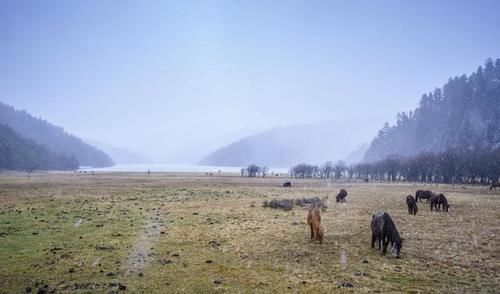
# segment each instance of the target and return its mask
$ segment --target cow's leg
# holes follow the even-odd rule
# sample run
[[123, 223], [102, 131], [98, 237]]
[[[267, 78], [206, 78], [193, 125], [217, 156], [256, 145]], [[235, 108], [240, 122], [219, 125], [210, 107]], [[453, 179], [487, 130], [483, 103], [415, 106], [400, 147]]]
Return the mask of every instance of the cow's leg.
[[372, 233], [372, 236], [371, 247], [374, 248], [375, 242], [377, 238], [376, 234]]
[[313, 226], [311, 223], [310, 227], [311, 231], [311, 239], [315, 238], [314, 237], [314, 233]]

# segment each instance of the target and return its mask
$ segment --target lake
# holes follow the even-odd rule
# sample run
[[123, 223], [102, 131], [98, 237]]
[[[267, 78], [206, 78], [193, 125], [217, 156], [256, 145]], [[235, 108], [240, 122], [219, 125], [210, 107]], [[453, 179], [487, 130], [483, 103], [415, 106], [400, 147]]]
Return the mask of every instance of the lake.
[[[83, 167], [78, 170], [89, 170], [107, 172], [145, 172], [149, 170], [152, 172], [188, 172], [205, 173], [209, 172], [212, 173], [216, 173], [220, 170], [221, 172], [228, 173], [240, 173], [242, 167], [217, 166], [197, 165], [168, 164], [167, 164], [128, 164], [124, 165], [116, 165], [112, 167], [100, 168], [93, 168]], [[274, 173], [288, 173], [288, 168], [269, 168], [269, 174]]]

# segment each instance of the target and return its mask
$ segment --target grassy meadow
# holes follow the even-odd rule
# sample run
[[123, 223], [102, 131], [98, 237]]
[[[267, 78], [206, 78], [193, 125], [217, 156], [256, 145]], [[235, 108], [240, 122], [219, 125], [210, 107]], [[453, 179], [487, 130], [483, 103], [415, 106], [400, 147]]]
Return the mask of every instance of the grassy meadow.
[[[486, 187], [408, 184], [330, 182], [323, 180], [292, 180], [292, 189], [280, 187], [286, 178], [244, 178], [228, 174], [209, 176], [202, 174], [153, 173], [150, 179], [143, 174], [113, 173], [101, 174], [45, 173], [35, 174], [29, 179], [24, 174], [2, 173], [0, 179], [0, 293], [19, 293], [30, 291], [93, 293], [97, 292], [166, 293], [204, 292], [217, 293], [295, 292], [318, 293], [345, 292], [478, 293], [498, 293], [500, 282], [500, 192], [490, 193]], [[306, 223], [307, 209], [299, 207], [286, 211], [262, 207], [262, 201], [278, 198], [314, 197], [329, 197], [327, 210], [322, 213], [322, 223], [325, 228], [325, 239], [322, 245], [309, 239], [309, 228]], [[391, 216], [404, 240], [401, 260], [370, 247], [371, 236], [369, 226], [372, 214], [379, 209], [385, 209]], [[408, 215], [405, 196], [423, 188], [445, 193], [451, 206], [449, 213], [431, 212], [428, 204], [420, 203], [417, 216]], [[335, 196], [342, 187], [348, 191], [347, 203], [335, 203]]]

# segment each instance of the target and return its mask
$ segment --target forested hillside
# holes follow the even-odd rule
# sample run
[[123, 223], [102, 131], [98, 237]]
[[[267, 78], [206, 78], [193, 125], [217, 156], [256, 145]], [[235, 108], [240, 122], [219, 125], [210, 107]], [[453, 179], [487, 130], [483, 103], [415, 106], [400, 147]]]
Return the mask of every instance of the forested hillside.
[[78, 168], [79, 164], [74, 156], [68, 156], [64, 154], [51, 151], [41, 145], [37, 144], [34, 140], [23, 138], [16, 133], [13, 129], [0, 123], [0, 170], [21, 170], [25, 171], [42, 170], [69, 170]]
[[458, 77], [451, 78], [444, 86], [422, 96], [419, 105], [413, 112], [397, 114], [397, 123], [391, 127], [386, 123], [372, 142], [364, 157], [364, 162], [372, 162], [384, 159], [389, 155], [412, 156], [422, 152], [431, 152], [435, 153], [453, 150], [460, 152], [475, 150], [489, 151], [500, 147], [500, 58], [495, 61], [488, 59], [484, 66], [480, 66], [477, 71], [468, 76], [464, 74]]
[[80, 139], [72, 135], [65, 132], [63, 128], [53, 125], [46, 121], [32, 116], [25, 111], [19, 111], [8, 105], [0, 103], [0, 124], [8, 125], [19, 135], [25, 138], [33, 139], [37, 143], [44, 146], [51, 151], [58, 153], [63, 153], [69, 156], [74, 155], [81, 166], [104, 167], [115, 165], [113, 161], [106, 153], [84, 142]]

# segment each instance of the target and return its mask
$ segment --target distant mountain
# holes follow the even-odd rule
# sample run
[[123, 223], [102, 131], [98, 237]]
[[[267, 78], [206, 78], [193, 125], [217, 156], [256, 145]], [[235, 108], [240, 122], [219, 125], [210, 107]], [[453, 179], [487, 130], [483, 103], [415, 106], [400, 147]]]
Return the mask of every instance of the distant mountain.
[[451, 79], [441, 88], [437, 88], [432, 92], [423, 95], [417, 108], [413, 112], [397, 114], [397, 124], [390, 126], [387, 122], [373, 140], [364, 157], [364, 162], [372, 162], [384, 159], [389, 155], [412, 156], [422, 152], [442, 153], [449, 150], [466, 151], [481, 150], [486, 151], [500, 148], [500, 58], [495, 61], [488, 59], [484, 67], [480, 66], [477, 71], [468, 76], [464, 74]]
[[336, 121], [332, 120], [318, 123], [275, 128], [252, 136], [248, 136], [219, 149], [209, 154], [198, 163], [208, 165], [233, 166], [245, 166], [251, 164], [263, 165], [277, 167], [288, 167], [303, 162], [318, 164], [331, 160], [343, 159], [362, 142], [371, 135], [370, 128], [355, 121]]
[[11, 106], [0, 103], [0, 124], [7, 125], [22, 137], [32, 139], [38, 144], [43, 145], [48, 149], [54, 152], [66, 154], [68, 156], [74, 155], [81, 166], [104, 167], [113, 166], [114, 163], [110, 156], [98, 149], [84, 142], [79, 138], [67, 133], [64, 129], [39, 118], [34, 117], [25, 111], [16, 110]]
[[54, 152], [30, 139], [23, 138], [7, 125], [0, 124], [0, 170], [22, 170], [26, 171], [41, 170], [70, 170], [78, 168], [79, 164], [74, 156], [68, 156], [63, 153]]
[[124, 148], [116, 147], [106, 143], [97, 140], [89, 139], [84, 140], [91, 145], [96, 147], [110, 155], [116, 164], [150, 164], [154, 161], [143, 155], [133, 151], [128, 150]]
[[364, 143], [360, 145], [346, 156], [344, 159], [348, 164], [355, 164], [361, 162], [365, 153], [368, 149], [370, 145], [368, 143]]

